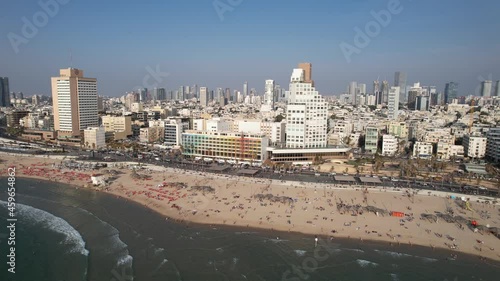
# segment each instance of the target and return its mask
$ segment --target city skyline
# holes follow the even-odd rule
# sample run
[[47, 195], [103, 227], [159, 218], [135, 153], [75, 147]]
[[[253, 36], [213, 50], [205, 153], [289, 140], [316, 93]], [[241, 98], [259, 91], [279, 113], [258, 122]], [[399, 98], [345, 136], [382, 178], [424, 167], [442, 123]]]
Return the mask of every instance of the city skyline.
[[[71, 67], [85, 69], [88, 74], [99, 79], [99, 95], [119, 96], [144, 85], [144, 81], [159, 88], [174, 89], [181, 85], [203, 85], [211, 89], [220, 87], [241, 90], [244, 81], [263, 94], [266, 80], [271, 79], [282, 85], [287, 85], [288, 71], [301, 61], [311, 62], [314, 66], [314, 79], [322, 95], [342, 94], [350, 81], [369, 84], [378, 77], [393, 83], [394, 72], [399, 71], [406, 73], [408, 86], [418, 81], [425, 85], [435, 85], [442, 93], [447, 82], [456, 81], [460, 86], [458, 95], [476, 94], [483, 80], [500, 80], [500, 66], [498, 53], [500, 42], [493, 34], [496, 30], [488, 19], [493, 17], [500, 4], [493, 0], [478, 6], [475, 2], [459, 3], [449, 1], [399, 1], [401, 13], [392, 15], [389, 23], [364, 47], [348, 61], [339, 46], [344, 42], [352, 45], [356, 27], [362, 28], [375, 19], [373, 14], [384, 10], [391, 1], [358, 1], [340, 4], [333, 1], [318, 1], [310, 7], [299, 1], [288, 1], [286, 5], [257, 1], [243, 1], [221, 14], [214, 6], [212, 1], [200, 1], [193, 5], [176, 0], [165, 3], [150, 1], [143, 3], [99, 3], [100, 10], [92, 10], [92, 20], [85, 15], [93, 5], [77, 0], [61, 2], [54, 14], [48, 13], [48, 21], [30, 37], [13, 45], [12, 34], [23, 37], [24, 19], [33, 24], [34, 15], [45, 10], [36, 2], [11, 3], [0, 20], [2, 37], [0, 76], [10, 78], [10, 90], [27, 94], [50, 94], [50, 77], [57, 75], [58, 69]], [[290, 19], [300, 15], [308, 18], [307, 23], [299, 25]], [[469, 22], [456, 21], [468, 10]], [[193, 17], [189, 14], [202, 14], [206, 17]], [[141, 17], [141, 22], [127, 19]], [[421, 37], [427, 38], [430, 42], [422, 43]], [[283, 17], [269, 16], [282, 13]]]

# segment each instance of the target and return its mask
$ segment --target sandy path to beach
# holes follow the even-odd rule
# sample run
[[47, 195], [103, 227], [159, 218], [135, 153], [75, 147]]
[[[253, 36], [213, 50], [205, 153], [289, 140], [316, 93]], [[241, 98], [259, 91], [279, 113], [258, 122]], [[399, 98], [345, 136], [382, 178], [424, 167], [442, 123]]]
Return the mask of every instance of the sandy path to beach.
[[[157, 211], [170, 219], [207, 224], [220, 224], [298, 232], [315, 235], [323, 235], [337, 237], [348, 237], [353, 239], [387, 241], [396, 247], [400, 243], [442, 248], [454, 248], [455, 251], [469, 253], [500, 261], [500, 239], [490, 234], [475, 233], [469, 226], [450, 223], [441, 220], [436, 223], [419, 218], [421, 213], [433, 214], [437, 212], [445, 213], [447, 209], [470, 220], [475, 219], [480, 224], [500, 227], [499, 205], [475, 202], [479, 199], [470, 195], [472, 211], [465, 210], [457, 205], [455, 200], [449, 199], [442, 192], [423, 192], [410, 197], [413, 191], [395, 191], [390, 189], [345, 187], [339, 185], [292, 182], [221, 175], [167, 168], [148, 165], [151, 170], [140, 170], [138, 174], [149, 178], [145, 179], [134, 178], [130, 169], [109, 168], [121, 172], [106, 191], [112, 194], [133, 200]], [[90, 186], [90, 175], [93, 171], [79, 171], [55, 168], [63, 160], [40, 157], [0, 154], [4, 162], [0, 163], [1, 170], [6, 172], [7, 166], [15, 166], [19, 176], [53, 180], [78, 186]], [[348, 205], [372, 206], [388, 211], [396, 211], [411, 215], [404, 217], [378, 216], [374, 213], [366, 212], [354, 215], [350, 212], [340, 213], [336, 204], [341, 203]], [[294, 198], [294, 203], [280, 203], [253, 198], [257, 194], [269, 194]], [[214, 191], [204, 191], [190, 190], [194, 186], [210, 186]], [[32, 170], [47, 169], [46, 174], [32, 173]], [[181, 183], [187, 188], [183, 188], [174, 183]]]

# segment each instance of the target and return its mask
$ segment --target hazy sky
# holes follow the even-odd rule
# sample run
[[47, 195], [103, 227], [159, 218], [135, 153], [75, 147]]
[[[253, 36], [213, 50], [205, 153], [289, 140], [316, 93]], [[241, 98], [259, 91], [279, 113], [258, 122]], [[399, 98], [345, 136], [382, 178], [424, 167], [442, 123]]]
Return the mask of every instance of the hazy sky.
[[[313, 63], [313, 78], [319, 91], [326, 95], [343, 93], [351, 80], [366, 84], [370, 92], [372, 81], [379, 77], [393, 83], [395, 70], [407, 72], [409, 83], [420, 81], [424, 85], [434, 85], [442, 92], [447, 81], [459, 82], [459, 95], [473, 94], [481, 79], [500, 80], [500, 0], [400, 0], [399, 6], [388, 8], [394, 0], [183, 0], [2, 0], [0, 12], [0, 75], [9, 77], [11, 91], [21, 91], [27, 94], [50, 94], [50, 77], [58, 75], [59, 68], [75, 67], [85, 70], [85, 76], [98, 78], [99, 95], [119, 96], [139, 86], [155, 85], [169, 89], [196, 84], [210, 88], [221, 87], [242, 90], [243, 81], [249, 81], [249, 87], [263, 92], [265, 79], [273, 79], [287, 89], [290, 75], [297, 63], [307, 61]], [[363, 31], [368, 24], [371, 31], [368, 42], [354, 42], [357, 27]], [[373, 12], [383, 11], [391, 14], [391, 20], [374, 24]], [[57, 12], [47, 14], [39, 3], [59, 1]], [[357, 48], [348, 61], [340, 48], [343, 42]], [[161, 72], [157, 83], [147, 71], [158, 67]], [[22, 27], [32, 23], [37, 30], [33, 31]], [[219, 11], [213, 6], [218, 3]]]

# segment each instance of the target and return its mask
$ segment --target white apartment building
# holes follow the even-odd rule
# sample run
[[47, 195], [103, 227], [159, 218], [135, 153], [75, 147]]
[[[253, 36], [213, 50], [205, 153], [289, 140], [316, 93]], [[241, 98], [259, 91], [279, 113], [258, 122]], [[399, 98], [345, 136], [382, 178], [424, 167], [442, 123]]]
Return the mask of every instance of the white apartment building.
[[432, 157], [433, 151], [433, 146], [431, 143], [423, 142], [415, 142], [413, 150], [413, 157], [420, 158], [428, 158]]
[[205, 130], [207, 131], [216, 132], [226, 132], [231, 131], [233, 122], [231, 121], [219, 118], [212, 118], [214, 119], [206, 120], [206, 126]]
[[476, 136], [472, 136], [466, 135], [463, 139], [463, 144], [465, 152], [466, 157], [477, 158], [484, 158], [486, 154], [487, 141], [487, 137]]
[[105, 131], [104, 127], [90, 127], [84, 130], [84, 147], [88, 149], [98, 149], [103, 148], [106, 146], [105, 139]]
[[447, 142], [438, 142], [437, 147], [437, 158], [440, 159], [448, 160], [453, 157], [458, 158], [463, 158], [464, 156], [464, 147], [461, 145], [454, 145]]
[[164, 145], [171, 147], [178, 146], [180, 146], [182, 141], [182, 136], [183, 128], [182, 124], [180, 120], [174, 120], [176, 119], [172, 120], [166, 120], [164, 124], [164, 140], [163, 138]]
[[338, 133], [344, 136], [348, 136], [352, 133], [354, 129], [354, 125], [351, 122], [343, 120], [337, 120], [334, 125], [333, 128], [333, 133]]
[[443, 142], [452, 145], [455, 143], [455, 136], [450, 134], [450, 132], [443, 132], [445, 133], [438, 131], [429, 131], [431, 132], [427, 132], [423, 139], [425, 141], [423, 142], [436, 143]]
[[399, 112], [399, 105], [400, 87], [398, 86], [396, 87], [391, 87], [389, 91], [388, 98], [388, 113], [387, 115], [388, 119], [393, 120], [397, 119]]
[[285, 142], [286, 124], [285, 122], [263, 122], [259, 120], [235, 120], [235, 130], [233, 131], [248, 133], [263, 134], [268, 137], [271, 142], [275, 144], [283, 143]]
[[286, 146], [289, 148], [319, 148], [327, 146], [327, 104], [322, 96], [316, 91], [311, 82], [307, 83], [305, 80], [305, 71], [302, 69], [294, 69], [291, 78], [289, 89], [289, 97], [287, 107], [286, 130]]
[[132, 127], [131, 116], [108, 116], [102, 116], [102, 124], [106, 132], [114, 132], [114, 139], [117, 140], [126, 139], [127, 137], [132, 135]]
[[382, 155], [387, 156], [394, 156], [398, 151], [398, 139], [395, 137], [391, 135], [385, 134], [382, 138]]
[[369, 153], [373, 153], [373, 154], [377, 153], [378, 148], [378, 144], [379, 130], [376, 126], [367, 126], [365, 130], [365, 151]]
[[139, 141], [142, 143], [152, 143], [159, 142], [163, 141], [164, 135], [164, 129], [166, 129], [162, 126], [153, 126], [145, 128], [140, 128]]
[[130, 108], [131, 112], [134, 112], [135, 113], [144, 111], [143, 106], [143, 104], [138, 102], [134, 102], [136, 103], [132, 103]]
[[396, 122], [392, 121], [394, 122], [390, 122], [388, 126], [388, 133], [399, 138], [404, 140], [408, 139], [408, 127], [406, 123], [402, 122]]
[[268, 111], [272, 111], [274, 107], [274, 97], [275, 85], [275, 81], [273, 80], [267, 80], [266, 79], [265, 84], [264, 103], [262, 104], [261, 111], [264, 112]]
[[487, 134], [487, 140], [486, 157], [491, 161], [496, 163], [500, 162], [500, 127], [496, 127], [498, 128], [490, 128], [490, 129]]

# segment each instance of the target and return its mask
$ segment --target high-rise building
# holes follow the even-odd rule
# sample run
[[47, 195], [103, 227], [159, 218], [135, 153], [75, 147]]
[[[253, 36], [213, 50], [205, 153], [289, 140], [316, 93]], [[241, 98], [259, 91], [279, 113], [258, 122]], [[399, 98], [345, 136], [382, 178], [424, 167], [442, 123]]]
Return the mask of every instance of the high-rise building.
[[367, 94], [366, 89], [366, 84], [364, 84], [360, 83], [359, 85], [358, 83], [358, 93], [362, 95], [366, 95]]
[[286, 124], [286, 146], [290, 148], [317, 148], [326, 147], [327, 143], [327, 104], [325, 100], [315, 89], [310, 82], [306, 82], [304, 69], [299, 68], [293, 70], [289, 87], [289, 95], [287, 107]]
[[304, 82], [307, 83], [311, 83], [314, 88], [314, 82], [312, 79], [312, 64], [310, 63], [299, 63], [298, 68], [304, 70]]
[[383, 99], [383, 103], [387, 104], [388, 100], [389, 90], [390, 90], [389, 86], [389, 82], [384, 80], [382, 83], [382, 85], [381, 90]]
[[93, 78], [85, 78], [82, 70], [71, 68], [60, 70], [60, 77], [51, 77], [54, 121], [54, 127], [59, 137], [70, 136], [80, 136], [82, 130], [92, 127], [96, 127], [99, 125], [98, 108], [97, 79]]
[[357, 104], [358, 94], [358, 85], [356, 81], [353, 81], [349, 83], [348, 92], [351, 102], [351, 104], [355, 105]]
[[500, 80], [497, 80], [496, 83], [495, 92], [494, 96], [500, 97]]
[[458, 87], [458, 83], [454, 82], [448, 82], [450, 83], [446, 83], [445, 88], [444, 99], [444, 103], [446, 104], [450, 104], [454, 101], [452, 100], [455, 99], [458, 97], [457, 92]]
[[487, 139], [486, 156], [489, 160], [495, 163], [500, 163], [500, 127], [495, 127], [497, 128], [490, 128], [486, 135]]
[[227, 88], [226, 87], [224, 96], [227, 102], [228, 100], [228, 103], [231, 99], [231, 93], [230, 88]]
[[486, 154], [487, 142], [487, 138], [479, 135], [465, 135], [463, 138], [463, 144], [465, 152], [465, 156], [467, 156], [473, 158], [484, 158]]
[[144, 102], [146, 102], [148, 99], [148, 89], [146, 88], [142, 88], [144, 89], [140, 89], [138, 90], [139, 96], [139, 101]]
[[34, 105], [38, 105], [40, 102], [40, 97], [37, 95], [33, 95], [32, 98], [32, 104]]
[[161, 101], [166, 100], [166, 92], [164, 88], [154, 88], [152, 92], [152, 100], [157, 101]]
[[481, 83], [481, 96], [484, 97], [491, 97], [492, 85], [492, 81], [490, 80], [486, 80]]
[[246, 97], [248, 96], [248, 82], [245, 82], [243, 86], [243, 96]]
[[208, 106], [209, 96], [208, 88], [206, 87], [200, 87], [200, 104], [203, 106]]
[[415, 106], [416, 106], [415, 110], [422, 111], [428, 111], [429, 109], [429, 96], [421, 95], [416, 97], [416, 101]]
[[377, 127], [373, 126], [367, 126], [365, 130], [365, 150], [366, 152], [375, 154], [377, 152], [378, 148], [378, 143], [379, 131]]
[[180, 86], [177, 93], [177, 100], [181, 100], [181, 101], [185, 99], [185, 88], [184, 86]]
[[275, 84], [274, 80], [266, 80], [265, 83], [265, 87], [264, 102], [263, 107], [266, 107], [267, 111], [269, 111], [273, 109], [274, 107], [274, 96]]
[[394, 85], [394, 86], [399, 87], [400, 87], [400, 96], [399, 98], [400, 102], [405, 103], [407, 103], [407, 94], [406, 89], [407, 81], [407, 77], [406, 73], [398, 71], [399, 72], [395, 72]]
[[194, 86], [193, 84], [192, 90], [193, 98], [197, 98], [195, 99], [199, 98], [199, 89], [197, 84], [195, 84]]
[[398, 115], [399, 108], [400, 88], [399, 86], [395, 87], [391, 87], [388, 97], [388, 113], [387, 115], [389, 119], [393, 120], [397, 119]]
[[9, 81], [7, 77], [0, 77], [0, 107], [9, 107], [11, 103], [10, 104], [10, 100]]

